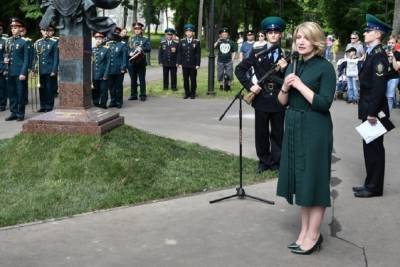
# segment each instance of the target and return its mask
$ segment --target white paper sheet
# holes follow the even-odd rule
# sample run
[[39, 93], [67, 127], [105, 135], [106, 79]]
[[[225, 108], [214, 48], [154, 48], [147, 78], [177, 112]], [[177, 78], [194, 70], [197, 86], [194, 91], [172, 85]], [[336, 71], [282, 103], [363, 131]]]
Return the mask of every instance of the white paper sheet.
[[386, 133], [387, 131], [380, 121], [378, 119], [375, 125], [371, 125], [367, 120], [355, 128], [357, 131], [362, 137], [367, 144], [371, 142], [382, 135]]

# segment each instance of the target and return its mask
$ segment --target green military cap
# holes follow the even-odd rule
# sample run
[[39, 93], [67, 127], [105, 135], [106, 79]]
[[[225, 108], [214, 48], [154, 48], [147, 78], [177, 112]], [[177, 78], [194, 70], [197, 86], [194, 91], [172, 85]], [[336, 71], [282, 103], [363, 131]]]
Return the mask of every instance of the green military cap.
[[194, 32], [195, 30], [195, 28], [193, 24], [188, 23], [184, 25], [184, 31], [190, 31]]
[[388, 33], [392, 31], [393, 29], [387, 24], [380, 20], [376, 17], [370, 14], [366, 14], [367, 27], [363, 30], [365, 31], [376, 30], [380, 31], [384, 33]]
[[227, 27], [222, 27], [224, 28], [221, 28], [219, 32], [220, 34], [223, 33], [229, 33], [229, 31]]
[[175, 34], [176, 33], [174, 29], [172, 28], [167, 28], [166, 30], [165, 28], [165, 33], [168, 34]]
[[286, 26], [286, 22], [281, 18], [276, 16], [272, 16], [264, 18], [261, 23], [261, 28], [262, 30], [267, 32], [270, 31], [277, 31], [282, 32], [284, 31]]
[[144, 26], [145, 25], [139, 22], [135, 22], [132, 24], [132, 28], [135, 28], [133, 29], [138, 28], [142, 29]]
[[24, 26], [24, 23], [18, 18], [12, 18], [11, 21], [10, 26], [15, 26], [20, 27]]

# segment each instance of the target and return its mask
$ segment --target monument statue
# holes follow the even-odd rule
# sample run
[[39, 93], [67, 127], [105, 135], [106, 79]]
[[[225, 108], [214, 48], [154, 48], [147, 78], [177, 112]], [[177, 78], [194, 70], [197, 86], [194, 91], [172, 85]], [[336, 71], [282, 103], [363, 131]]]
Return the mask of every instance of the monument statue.
[[44, 14], [40, 23], [40, 27], [45, 28], [50, 25], [55, 26], [60, 32], [59, 45], [60, 56], [59, 75], [59, 106], [56, 110], [31, 118], [23, 126], [23, 132], [36, 133], [73, 133], [95, 135], [102, 134], [124, 123], [124, 118], [114, 111], [94, 108], [92, 104], [91, 89], [91, 32], [101, 32], [108, 36], [113, 36], [116, 25], [109, 17], [97, 17], [97, 8], [112, 9], [118, 6], [122, 0], [41, 0], [40, 4]]

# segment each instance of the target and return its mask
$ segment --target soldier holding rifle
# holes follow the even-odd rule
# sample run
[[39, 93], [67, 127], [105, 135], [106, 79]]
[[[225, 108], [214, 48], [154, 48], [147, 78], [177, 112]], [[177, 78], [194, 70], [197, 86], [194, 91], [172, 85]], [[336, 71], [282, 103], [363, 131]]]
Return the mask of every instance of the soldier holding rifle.
[[[256, 151], [259, 161], [257, 171], [259, 173], [268, 170], [279, 170], [284, 123], [284, 107], [276, 101], [281, 85], [277, 81], [282, 80], [287, 63], [284, 58], [284, 52], [280, 47], [281, 33], [284, 31], [286, 23], [281, 17], [266, 17], [261, 24], [261, 28], [267, 35], [267, 43], [261, 50], [253, 50], [248, 58], [244, 59], [235, 69], [236, 76], [243, 86], [255, 96], [252, 105], [255, 110], [255, 129]], [[259, 85], [256, 80], [262, 77], [276, 67], [276, 71], [272, 70], [272, 75], [261, 84]], [[248, 72], [253, 66], [256, 79], [249, 77]], [[264, 53], [263, 51], [269, 51]]]

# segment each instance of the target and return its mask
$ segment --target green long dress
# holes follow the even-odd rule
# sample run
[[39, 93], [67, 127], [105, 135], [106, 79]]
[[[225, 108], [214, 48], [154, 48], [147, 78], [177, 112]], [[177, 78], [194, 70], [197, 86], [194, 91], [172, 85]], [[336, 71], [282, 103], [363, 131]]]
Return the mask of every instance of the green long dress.
[[[336, 83], [336, 77], [333, 65], [323, 58], [318, 56], [314, 56], [306, 61], [299, 61], [296, 73], [307, 87], [314, 91], [314, 97], [311, 105], [294, 87], [289, 91], [288, 102], [288, 107], [285, 117], [285, 129], [283, 141], [278, 184], [277, 191], [277, 195], [285, 197], [290, 204], [293, 204], [293, 197], [295, 194], [295, 204], [302, 206], [321, 206], [325, 207], [330, 206], [330, 188], [331, 166], [331, 156], [333, 144], [333, 129], [331, 117], [329, 110], [331, 106], [334, 96]], [[289, 65], [285, 75], [292, 73], [293, 66]]]

